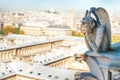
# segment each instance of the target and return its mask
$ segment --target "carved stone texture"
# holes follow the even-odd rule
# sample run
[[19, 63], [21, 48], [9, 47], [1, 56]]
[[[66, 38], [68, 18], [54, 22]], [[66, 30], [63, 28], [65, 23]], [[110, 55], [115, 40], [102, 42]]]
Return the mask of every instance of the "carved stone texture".
[[[109, 16], [106, 10], [100, 7], [98, 8], [91, 7], [93, 8], [90, 8], [90, 11], [87, 10], [85, 15], [83, 19], [82, 20], [81, 28], [81, 32], [83, 32], [85, 36], [85, 40], [86, 44], [90, 51], [91, 50], [95, 52], [106, 52], [112, 50], [111, 47], [111, 28], [110, 23]], [[91, 14], [94, 16], [93, 18], [91, 15]]]
[[120, 72], [117, 72], [113, 74], [112, 77], [113, 80], [120, 80]]
[[86, 72], [84, 72], [80, 73], [80, 72], [76, 72], [75, 75], [75, 80], [98, 80], [97, 77], [95, 77], [92, 73]]
[[110, 71], [111, 75], [110, 73], [110, 79], [113, 80], [120, 80], [120, 70], [116, 70], [112, 69], [114, 70], [111, 69]]
[[81, 77], [80, 80], [98, 80], [95, 76], [90, 73], [86, 73], [88, 72], [84, 73], [81, 73]]

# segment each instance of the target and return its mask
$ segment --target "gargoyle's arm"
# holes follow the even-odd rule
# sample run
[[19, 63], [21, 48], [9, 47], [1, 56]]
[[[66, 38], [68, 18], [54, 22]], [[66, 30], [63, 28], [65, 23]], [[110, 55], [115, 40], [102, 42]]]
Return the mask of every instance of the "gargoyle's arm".
[[97, 52], [98, 51], [100, 46], [102, 43], [103, 38], [104, 34], [104, 27], [103, 26], [99, 26], [98, 28], [97, 26], [97, 33], [96, 31], [95, 41], [93, 42], [91, 38], [90, 33], [87, 32], [85, 35], [88, 42], [94, 52]]
[[86, 33], [85, 35], [89, 45], [90, 45], [93, 51], [97, 52], [97, 44], [96, 46], [95, 42], [93, 42], [89, 33]]

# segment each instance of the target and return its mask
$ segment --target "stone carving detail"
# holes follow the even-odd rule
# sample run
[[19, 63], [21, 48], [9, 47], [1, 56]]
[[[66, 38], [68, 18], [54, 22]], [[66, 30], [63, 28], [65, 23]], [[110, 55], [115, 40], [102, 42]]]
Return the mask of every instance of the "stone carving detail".
[[[79, 74], [75, 74], [75, 80], [120, 80], [120, 48], [120, 44], [118, 43], [112, 44], [112, 48], [114, 49], [111, 49], [111, 31], [109, 17], [105, 9], [101, 8], [102, 7], [97, 8], [91, 7], [89, 11], [87, 10], [85, 15], [83, 19], [82, 18], [81, 30], [84, 34], [85, 35], [85, 39], [87, 46], [89, 49], [89, 51], [86, 51], [84, 55], [76, 54], [75, 57], [76, 60], [79, 61], [84, 57], [84, 61], [86, 62], [89, 67], [90, 72], [83, 72]], [[110, 51], [111, 50], [113, 51]], [[108, 52], [109, 51], [111, 52]]]
[[117, 72], [112, 72], [112, 77], [111, 75], [112, 79], [113, 80], [120, 80], [120, 71], [115, 71]]
[[[83, 19], [82, 17], [81, 31], [84, 33], [85, 37], [86, 44], [90, 51], [91, 50], [95, 52], [109, 51], [112, 50], [111, 47], [111, 30], [109, 16], [106, 10], [100, 7], [99, 8], [91, 7], [89, 11], [87, 10], [85, 15]], [[93, 16], [93, 17], [91, 16], [92, 14]]]

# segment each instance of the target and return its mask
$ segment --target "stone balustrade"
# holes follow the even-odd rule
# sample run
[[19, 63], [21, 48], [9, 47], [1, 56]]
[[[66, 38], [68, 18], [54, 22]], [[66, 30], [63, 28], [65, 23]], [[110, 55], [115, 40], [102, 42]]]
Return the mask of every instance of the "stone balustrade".
[[41, 52], [50, 51], [54, 45], [55, 47], [56, 45], [61, 43], [63, 41], [61, 40], [55, 40], [57, 41], [53, 41], [42, 43], [36, 44], [25, 46], [13, 48], [1, 50], [0, 53], [0, 61], [2, 62], [3, 61], [8, 62], [6, 61], [11, 61], [15, 59], [15, 56], [31, 56], [39, 53], [40, 55]]

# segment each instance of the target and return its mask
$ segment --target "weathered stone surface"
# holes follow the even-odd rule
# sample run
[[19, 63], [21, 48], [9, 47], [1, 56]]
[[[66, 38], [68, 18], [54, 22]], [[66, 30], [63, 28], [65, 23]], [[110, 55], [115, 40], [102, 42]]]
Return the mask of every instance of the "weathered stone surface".
[[[100, 80], [113, 80], [113, 76], [115, 76], [115, 73], [118, 74], [120, 73], [119, 71], [120, 69], [120, 43], [115, 43], [117, 44], [113, 44], [112, 48], [113, 46], [113, 51], [108, 52], [104, 53], [106, 52], [101, 53], [103, 52], [99, 53], [96, 53], [91, 51], [87, 51], [85, 54], [85, 60], [87, 63], [89, 67], [92, 74], [96, 76], [98, 76], [96, 77]], [[116, 79], [118, 80], [118, 78]], [[120, 76], [119, 77], [120, 79]]]
[[[115, 80], [113, 79], [119, 80], [120, 78], [120, 74], [119, 76], [120, 72], [120, 43], [116, 43], [112, 45], [113, 51], [105, 52], [94, 52], [90, 50], [85, 52], [84, 59], [88, 65], [90, 69], [90, 73], [96, 77], [98, 78], [96, 80]], [[95, 79], [87, 79], [88, 76], [85, 76], [85, 74], [90, 76], [92, 77], [91, 75], [84, 73], [84, 76], [81, 72], [80, 76], [81, 76], [80, 78], [84, 78], [86, 80], [93, 80]], [[81, 80], [83, 79], [79, 79]]]
[[[89, 12], [87, 9], [85, 16], [82, 20], [81, 30], [84, 34], [85, 35], [85, 39], [87, 46], [89, 49], [89, 51], [87, 51], [86, 50], [85, 55], [75, 55], [76, 59], [76, 60], [80, 62], [81, 59], [84, 59], [87, 64], [88, 64], [90, 71], [89, 73], [81, 73], [80, 72], [79, 77], [77, 73], [78, 80], [120, 80], [120, 43], [116, 43], [112, 45], [112, 49], [111, 46], [111, 30], [110, 25], [109, 16], [106, 10], [100, 7], [101, 8], [96, 8], [92, 7]], [[95, 19], [92, 17], [91, 16], [92, 13], [94, 15], [96, 19]], [[85, 58], [82, 58], [83, 57]]]
[[92, 74], [88, 72], [84, 72], [82, 73], [76, 72], [75, 76], [75, 80], [97, 80], [97, 77], [96, 77]]
[[[84, 34], [85, 36], [85, 40], [86, 44], [90, 51], [91, 50], [95, 52], [104, 52], [102, 51], [106, 52], [111, 50], [111, 28], [110, 23], [109, 16], [106, 10], [102, 8], [101, 7], [97, 8], [92, 7], [89, 12], [88, 10], [87, 10], [83, 19], [82, 18], [81, 30]], [[91, 14], [95, 16], [95, 18], [90, 16], [92, 15]]]

